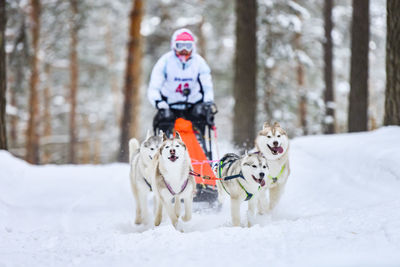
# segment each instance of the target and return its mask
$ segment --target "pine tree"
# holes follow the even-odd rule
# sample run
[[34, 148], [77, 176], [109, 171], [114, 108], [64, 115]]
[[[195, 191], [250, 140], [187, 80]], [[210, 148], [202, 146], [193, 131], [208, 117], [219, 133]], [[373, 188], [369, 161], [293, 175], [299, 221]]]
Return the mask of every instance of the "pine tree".
[[385, 106], [384, 125], [400, 125], [400, 15], [400, 1], [396, 0], [387, 0], [387, 31], [386, 54], [386, 70], [387, 80], [385, 98]]
[[32, 27], [32, 43], [33, 51], [31, 63], [30, 89], [29, 108], [29, 117], [27, 133], [26, 152], [26, 160], [31, 163], [38, 164], [40, 160], [39, 157], [39, 146], [38, 123], [38, 84], [39, 80], [38, 59], [39, 48], [40, 30], [40, 23], [41, 5], [40, 0], [31, 0], [31, 19]]
[[331, 36], [333, 25], [332, 18], [333, 0], [325, 0], [324, 8], [325, 34], [325, 39], [323, 43], [324, 49], [324, 63], [325, 61], [324, 71], [325, 89], [324, 94], [325, 110], [325, 114], [323, 123], [324, 127], [324, 134], [330, 134], [335, 133], [335, 110], [333, 106], [334, 102], [334, 95], [333, 72], [333, 47], [332, 34]]
[[251, 148], [253, 145], [255, 134], [256, 110], [257, 103], [256, 94], [257, 59], [256, 54], [256, 28], [257, 6], [256, 0], [236, 0], [236, 38], [235, 67], [234, 86], [233, 84], [234, 92], [235, 105], [234, 107], [233, 134], [235, 146]]
[[129, 138], [134, 137], [138, 138], [139, 108], [140, 101], [139, 100], [140, 79], [141, 59], [141, 40], [140, 29], [143, 13], [143, 0], [134, 0], [133, 6], [130, 15], [130, 25], [128, 47], [128, 52], [125, 77], [124, 101], [121, 130], [120, 145], [120, 150], [118, 160], [122, 162], [128, 162], [128, 144]]
[[5, 30], [7, 18], [6, 17], [6, 0], [0, 0], [0, 149], [7, 149], [6, 123], [5, 117], [6, 107], [6, 66], [5, 45]]
[[351, 51], [351, 60], [350, 83], [351, 90], [350, 91], [348, 123], [348, 128], [349, 132], [365, 131], [368, 130], [368, 63], [369, 41], [369, 0], [353, 0], [352, 30]]

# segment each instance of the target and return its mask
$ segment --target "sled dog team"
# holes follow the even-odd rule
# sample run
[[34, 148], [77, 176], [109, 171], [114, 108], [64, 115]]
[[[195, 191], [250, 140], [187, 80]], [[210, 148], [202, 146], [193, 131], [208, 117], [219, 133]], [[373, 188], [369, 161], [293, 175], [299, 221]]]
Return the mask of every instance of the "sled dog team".
[[[187, 148], [177, 131], [174, 138], [169, 138], [162, 132], [154, 136], [148, 131], [145, 139], [141, 144], [133, 137], [129, 142], [130, 179], [136, 206], [136, 215], [135, 224], [149, 224], [149, 213], [147, 205], [148, 194], [153, 191], [155, 195], [155, 218], [154, 223], [157, 227], [161, 222], [164, 208], [175, 228], [176, 228], [180, 217], [181, 207], [181, 200], [183, 200], [184, 214], [181, 218], [184, 222], [190, 220], [192, 216], [192, 204], [196, 189], [195, 179], [191, 174], [192, 169], [191, 162]], [[225, 196], [229, 196], [231, 201], [231, 214], [233, 226], [240, 226], [240, 206], [243, 201], [248, 202], [247, 220], [249, 227], [253, 225], [256, 213], [265, 214], [276, 206], [282, 194], [290, 172], [289, 165], [289, 140], [287, 135], [277, 122], [272, 125], [264, 123], [263, 128], [258, 134], [255, 140], [255, 152], [240, 156], [230, 153], [224, 155], [214, 169], [217, 179], [218, 198], [221, 203]]]

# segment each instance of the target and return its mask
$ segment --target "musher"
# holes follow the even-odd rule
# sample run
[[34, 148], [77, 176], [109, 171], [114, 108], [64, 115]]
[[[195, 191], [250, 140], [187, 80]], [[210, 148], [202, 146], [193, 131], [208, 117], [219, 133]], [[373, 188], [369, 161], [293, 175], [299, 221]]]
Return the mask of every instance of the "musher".
[[175, 31], [171, 39], [171, 50], [163, 55], [157, 62], [153, 68], [147, 94], [150, 103], [159, 110], [158, 111], [153, 121], [153, 127], [155, 132], [159, 128], [170, 135], [176, 119], [180, 117], [192, 122], [193, 126], [199, 130], [204, 134], [205, 125], [214, 126], [214, 115], [216, 112], [216, 107], [214, 103], [214, 94], [210, 68], [206, 62], [196, 51], [195, 37], [190, 30], [184, 28]]

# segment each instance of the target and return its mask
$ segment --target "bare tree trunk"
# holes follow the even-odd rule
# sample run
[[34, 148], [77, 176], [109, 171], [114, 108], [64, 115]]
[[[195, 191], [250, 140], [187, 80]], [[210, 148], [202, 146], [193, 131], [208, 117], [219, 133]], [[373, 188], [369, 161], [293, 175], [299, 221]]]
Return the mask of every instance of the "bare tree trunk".
[[386, 54], [386, 71], [387, 79], [385, 98], [385, 106], [384, 125], [400, 125], [400, 15], [400, 1], [396, 0], [387, 0], [387, 31]]
[[[10, 140], [10, 145], [12, 146], [16, 146], [17, 142], [17, 130], [18, 120], [18, 116], [17, 114], [13, 116], [12, 116], [10, 120], [10, 130], [9, 128], [10, 134], [9, 133]], [[10, 96], [11, 94], [10, 101], [11, 106], [12, 106], [17, 109], [17, 95], [15, 90], [10, 90]]]
[[82, 121], [82, 125], [86, 130], [85, 132], [87, 133], [83, 140], [81, 140], [80, 149], [81, 147], [81, 154], [80, 152], [81, 157], [80, 162], [83, 164], [87, 164], [91, 163], [91, 140], [90, 136], [92, 136], [92, 130], [90, 122], [87, 114], [83, 114], [81, 119]]
[[40, 15], [41, 11], [40, 0], [31, 0], [31, 14], [32, 32], [33, 52], [31, 64], [30, 90], [29, 107], [29, 117], [27, 133], [26, 152], [26, 160], [31, 163], [35, 164], [39, 164], [39, 148], [38, 123], [38, 95], [37, 95], [39, 75], [38, 72], [38, 55], [39, 49], [40, 27]]
[[[44, 90], [43, 100], [44, 106], [43, 119], [44, 127], [43, 134], [43, 138], [48, 140], [51, 136], [52, 132], [51, 123], [51, 113], [50, 109], [51, 105], [51, 68], [50, 64], [46, 64], [45, 66], [46, 84]], [[43, 163], [49, 163], [51, 160], [51, 151], [48, 146], [47, 144], [43, 149], [43, 153], [42, 160]]]
[[351, 53], [351, 62], [350, 85], [351, 86], [349, 104], [348, 127], [349, 132], [366, 131], [368, 130], [368, 65], [369, 39], [369, 0], [353, 0], [353, 13], [352, 30]]
[[7, 87], [6, 66], [5, 42], [5, 31], [7, 18], [6, 15], [6, 5], [5, 0], [0, 0], [0, 149], [8, 150], [6, 149], [8, 148], [7, 143], [6, 118], [6, 91]]
[[[25, 79], [25, 74], [24, 67], [26, 64], [25, 59], [28, 59], [28, 54], [26, 32], [26, 19], [27, 18], [23, 17], [17, 36], [14, 42], [13, 49], [9, 59], [9, 66], [13, 69], [9, 72], [12, 76], [12, 82], [10, 88], [10, 103], [17, 111], [19, 107], [18, 97], [18, 93], [23, 91], [22, 84]], [[10, 117], [9, 144], [13, 147], [17, 146], [19, 134], [18, 133], [18, 128], [19, 116], [20, 115], [16, 114]], [[22, 50], [18, 49], [22, 46]]]
[[[206, 59], [206, 41], [203, 30], [204, 21], [204, 17], [203, 15], [200, 22], [198, 25], [198, 38], [197, 45], [199, 52], [200, 55], [205, 59]], [[200, 0], [200, 5], [204, 5], [204, 1], [202, 0]]]
[[132, 10], [130, 14], [130, 25], [128, 49], [128, 54], [125, 77], [124, 101], [121, 130], [120, 145], [120, 150], [118, 160], [122, 162], [128, 162], [128, 141], [131, 136], [138, 138], [139, 132], [138, 126], [139, 122], [140, 86], [141, 59], [142, 55], [141, 48], [141, 43], [140, 26], [143, 14], [143, 0], [134, 0]]
[[[298, 110], [299, 112], [299, 116], [300, 126], [304, 135], [308, 135], [307, 114], [307, 93], [304, 87], [304, 67], [299, 57], [297, 57], [296, 77], [297, 83], [298, 98], [299, 104]], [[296, 50], [301, 50], [301, 36], [300, 32], [295, 34], [295, 39], [294, 39]]]
[[70, 113], [69, 138], [70, 136], [69, 153], [69, 162], [73, 164], [73, 163], [77, 163], [76, 150], [77, 143], [76, 126], [76, 109], [77, 101], [78, 79], [78, 57], [77, 53], [78, 37], [78, 21], [77, 23], [78, 15], [78, 4], [77, 0], [70, 0], [71, 10], [72, 11], [70, 33]]
[[334, 96], [333, 73], [333, 47], [332, 34], [331, 36], [333, 25], [332, 18], [333, 0], [325, 0], [324, 9], [325, 35], [325, 39], [323, 43], [324, 51], [324, 63], [325, 61], [324, 71], [325, 89], [324, 94], [325, 110], [325, 114], [323, 122], [325, 134], [331, 134], [335, 133], [335, 117]]
[[93, 153], [93, 159], [92, 163], [96, 164], [100, 164], [101, 162], [101, 141], [100, 134], [104, 129], [104, 122], [100, 120], [97, 120], [96, 127], [97, 134], [95, 134], [94, 146]]
[[245, 148], [249, 148], [253, 146], [255, 134], [256, 110], [257, 103], [256, 94], [257, 61], [256, 54], [256, 28], [257, 6], [256, 0], [236, 0], [236, 43], [234, 69], [235, 67], [234, 88], [234, 96], [235, 100], [234, 111], [234, 119], [233, 136], [235, 145]]
[[121, 100], [120, 91], [118, 88], [118, 78], [115, 73], [114, 68], [115, 62], [115, 58], [113, 42], [112, 37], [112, 30], [110, 24], [108, 20], [106, 20], [106, 24], [105, 25], [106, 29], [105, 36], [105, 45], [108, 61], [111, 71], [110, 83], [112, 96], [113, 97], [114, 107], [114, 114], [117, 125], [120, 125], [121, 121], [121, 110], [120, 108], [121, 104]]

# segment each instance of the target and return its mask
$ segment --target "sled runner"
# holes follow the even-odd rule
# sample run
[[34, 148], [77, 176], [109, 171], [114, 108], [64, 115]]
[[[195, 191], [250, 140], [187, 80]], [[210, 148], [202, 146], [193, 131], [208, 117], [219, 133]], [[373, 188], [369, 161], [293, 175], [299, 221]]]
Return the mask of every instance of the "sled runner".
[[[213, 162], [213, 144], [211, 131], [216, 131], [214, 123], [214, 115], [218, 112], [214, 103], [199, 103], [195, 105], [186, 102], [170, 104], [171, 110], [160, 110], [153, 121], [153, 126], [155, 133], [162, 129], [169, 137], [177, 130], [186, 145], [191, 159], [195, 178], [197, 185], [197, 194], [193, 201], [201, 201], [214, 202], [217, 197], [217, 191], [215, 187], [216, 183], [216, 178], [212, 170], [211, 166]], [[186, 105], [187, 109], [183, 111], [174, 109], [175, 105]]]

